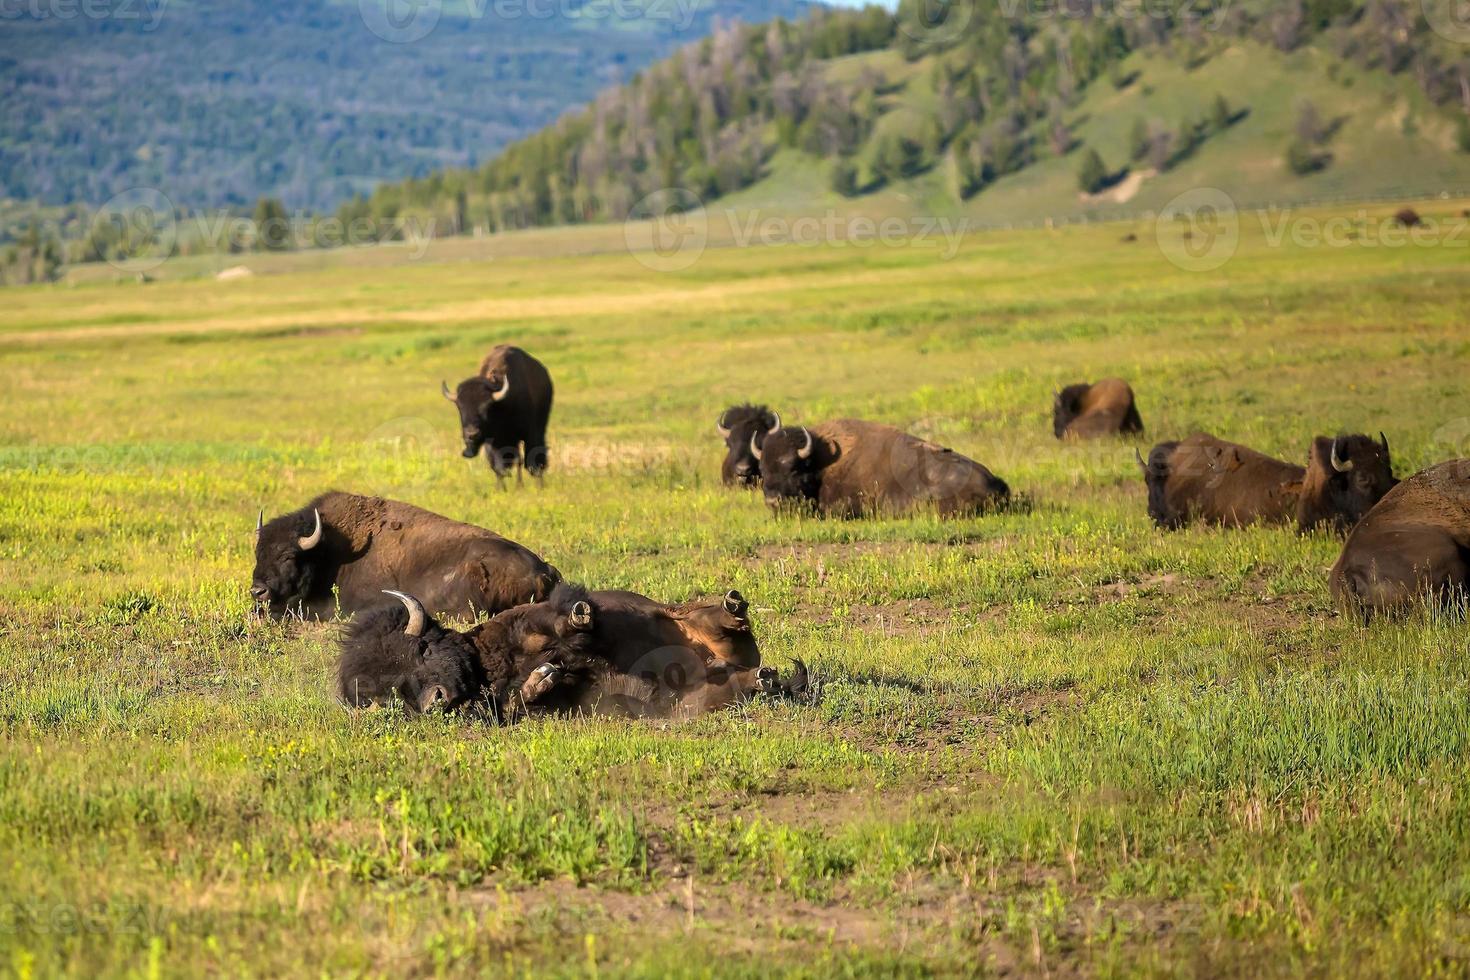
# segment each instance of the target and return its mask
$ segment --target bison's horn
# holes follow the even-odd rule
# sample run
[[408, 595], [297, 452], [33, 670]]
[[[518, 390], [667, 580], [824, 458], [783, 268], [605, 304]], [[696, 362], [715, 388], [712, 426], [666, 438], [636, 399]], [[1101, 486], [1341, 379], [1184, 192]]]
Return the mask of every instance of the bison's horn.
[[593, 609], [587, 601], [583, 600], [575, 603], [572, 608], [569, 618], [569, 622], [575, 629], [586, 630], [591, 628], [593, 624]]
[[414, 597], [405, 593], [392, 590], [383, 590], [384, 593], [398, 598], [409, 612], [409, 621], [404, 631], [405, 635], [415, 638], [421, 636], [425, 625], [426, 615], [423, 605]]
[[1380, 443], [1385, 456], [1387, 456], [1389, 452], [1388, 440], [1382, 431], [1380, 431]]
[[264, 526], [263, 509], [259, 511], [256, 533], [258, 536]]
[[1135, 457], [1138, 467], [1146, 473], [1147, 471], [1147, 464], [1145, 460], [1141, 455], [1141, 453], [1135, 446]]
[[314, 508], [313, 513], [314, 513], [315, 523], [314, 529], [310, 535], [298, 538], [298, 546], [302, 551], [310, 550], [318, 545], [321, 539], [323, 528], [321, 518], [318, 510]]
[[733, 616], [742, 617], [748, 608], [748, 603], [740, 592], [736, 590], [730, 590], [724, 597], [722, 602], [723, 608]]
[[446, 381], [441, 380], [441, 394], [447, 401], [456, 402], [457, 400], [448, 387]]
[[1343, 461], [1340, 456], [1338, 451], [1339, 439], [1335, 438], [1332, 443], [1330, 456], [1330, 460], [1332, 467], [1336, 472], [1341, 473], [1349, 472], [1354, 468], [1354, 464], [1352, 460]]
[[756, 433], [752, 433], [750, 441], [750, 449], [752, 454], [757, 461], [762, 460], [762, 452], [756, 442]]
[[722, 438], [728, 439], [732, 430], [725, 424], [728, 413], [728, 409], [721, 414], [717, 422], [717, 430]]
[[782, 427], [781, 419], [778, 412], [771, 412], [772, 423], [767, 432], [774, 432]]
[[802, 459], [806, 459], [810, 457], [813, 449], [813, 439], [809, 431], [803, 426], [802, 431], [805, 438], [805, 443], [802, 449], [798, 450], [797, 456]]
[[500, 388], [496, 391], [492, 393], [492, 400], [496, 402], [502, 401], [508, 394], [510, 389], [510, 381], [507, 374], [502, 380]]

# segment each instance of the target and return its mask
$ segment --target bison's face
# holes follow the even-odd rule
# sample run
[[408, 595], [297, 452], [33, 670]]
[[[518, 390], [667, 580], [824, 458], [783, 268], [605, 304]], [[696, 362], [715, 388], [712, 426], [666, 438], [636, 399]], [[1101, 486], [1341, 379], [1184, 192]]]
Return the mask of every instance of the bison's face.
[[1315, 483], [1323, 488], [1325, 507], [1335, 518], [1340, 529], [1352, 528], [1398, 481], [1393, 477], [1387, 438], [1380, 433], [1379, 441], [1365, 435], [1342, 435], [1335, 438], [1319, 437], [1314, 440], [1310, 463]]
[[450, 394], [447, 384], [441, 384], [441, 392], [446, 399], [454, 403], [460, 419], [461, 432], [464, 443], [463, 457], [472, 459], [479, 454], [488, 437], [488, 430], [492, 416], [498, 405], [509, 392], [509, 378], [481, 378], [477, 377], [461, 382], [454, 394]]
[[259, 608], [277, 616], [298, 610], [313, 590], [318, 567], [317, 559], [324, 531], [319, 513], [314, 509], [308, 513], [300, 512], [279, 517], [268, 523], [258, 521], [254, 568], [250, 593]]
[[758, 447], [752, 440], [752, 450], [759, 461], [766, 502], [773, 506], [816, 500], [819, 487], [819, 481], [814, 454], [815, 440], [806, 428], [791, 429], [782, 428], [767, 435]]
[[348, 704], [359, 707], [399, 702], [411, 713], [454, 712], [480, 699], [481, 675], [473, 646], [465, 636], [443, 628], [429, 616], [416, 598], [402, 593], [388, 592], [403, 604], [372, 610], [355, 623], [344, 645], [339, 671], [340, 694]]
[[743, 405], [727, 409], [717, 421], [717, 430], [727, 446], [727, 454], [722, 467], [722, 480], [727, 485], [752, 486], [760, 480], [760, 464], [751, 446], [759, 446], [768, 433], [780, 428], [780, 415], [762, 406]]

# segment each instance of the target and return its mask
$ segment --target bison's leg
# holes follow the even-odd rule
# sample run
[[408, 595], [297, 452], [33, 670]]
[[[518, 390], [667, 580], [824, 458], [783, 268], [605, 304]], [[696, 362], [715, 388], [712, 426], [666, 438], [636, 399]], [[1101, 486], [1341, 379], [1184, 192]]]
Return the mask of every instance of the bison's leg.
[[503, 490], [505, 478], [510, 468], [514, 463], [518, 455], [516, 449], [487, 444], [486, 454], [488, 462]]
[[548, 457], [544, 429], [531, 432], [525, 442], [525, 463], [527, 471], [539, 482], [542, 478], [547, 465]]
[[522, 685], [519, 692], [521, 700], [528, 705], [533, 704], [550, 691], [562, 680], [563, 674], [558, 665], [546, 663], [539, 666], [530, 674]]

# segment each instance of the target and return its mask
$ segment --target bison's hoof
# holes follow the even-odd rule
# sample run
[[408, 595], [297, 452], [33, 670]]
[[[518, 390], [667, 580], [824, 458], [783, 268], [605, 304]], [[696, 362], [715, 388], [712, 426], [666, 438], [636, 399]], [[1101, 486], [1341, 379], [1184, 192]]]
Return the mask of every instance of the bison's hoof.
[[544, 664], [535, 669], [523, 684], [520, 692], [523, 700], [527, 703], [531, 703], [537, 700], [551, 690], [561, 678], [561, 671], [555, 666], [551, 664]]

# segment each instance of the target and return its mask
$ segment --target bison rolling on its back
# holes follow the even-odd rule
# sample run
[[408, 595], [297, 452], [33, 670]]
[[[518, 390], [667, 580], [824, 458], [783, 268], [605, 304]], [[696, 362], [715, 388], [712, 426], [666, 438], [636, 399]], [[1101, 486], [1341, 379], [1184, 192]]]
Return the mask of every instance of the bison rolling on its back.
[[519, 478], [521, 463], [535, 477], [540, 477], [547, 464], [546, 431], [553, 402], [553, 386], [548, 372], [540, 362], [519, 348], [508, 345], [498, 345], [481, 362], [479, 375], [460, 383], [453, 394], [445, 383], [440, 383], [443, 396], [454, 404], [460, 417], [465, 457], [472, 459], [483, 450], [497, 478], [501, 479], [514, 467]]
[[1083, 383], [1070, 385], [1055, 394], [1053, 411], [1054, 433], [1057, 439], [1079, 439], [1121, 434], [1135, 434], [1143, 432], [1143, 424], [1136, 407], [1133, 390], [1124, 380], [1109, 377], [1093, 384]]
[[413, 711], [484, 704], [500, 715], [585, 713], [667, 717], [689, 717], [747, 699], [757, 693], [804, 693], [806, 672], [800, 665], [792, 684], [782, 686], [773, 669], [762, 667], [743, 598], [733, 591], [720, 599], [672, 607], [631, 592], [593, 592], [562, 582], [547, 600], [511, 608], [463, 634], [443, 630], [411, 596], [400, 596], [406, 610], [370, 613], [344, 640], [339, 665], [339, 691], [348, 704], [361, 705], [399, 699]]
[[1351, 532], [1329, 577], [1332, 596], [1343, 609], [1363, 615], [1397, 611], [1425, 598], [1440, 602], [1463, 602], [1470, 587], [1470, 460], [1459, 459], [1434, 466], [1404, 480], [1387, 493]]
[[339, 609], [346, 615], [381, 603], [383, 589], [413, 591], [432, 612], [473, 617], [478, 612], [493, 613], [546, 596], [559, 579], [558, 571], [528, 549], [491, 531], [452, 520], [402, 502], [331, 491], [314, 500], [303, 509], [260, 524], [257, 534], [251, 592], [259, 606], [273, 615], [297, 614], [328, 618]]
[[1306, 467], [1276, 459], [1246, 447], [1199, 432], [1182, 441], [1162, 442], [1153, 448], [1147, 461], [1139, 459], [1148, 492], [1148, 509], [1157, 526], [1174, 530], [1193, 520], [1237, 528], [1255, 523], [1280, 524], [1294, 520], [1303, 532], [1325, 525], [1341, 533], [1351, 527], [1394, 483], [1386, 437], [1379, 442], [1361, 434], [1314, 438]]
[[914, 437], [890, 426], [858, 420], [844, 419], [807, 428], [783, 428], [768, 434], [759, 446], [751, 445], [760, 462], [766, 500], [773, 507], [810, 506], [819, 513], [849, 518], [879, 513], [904, 513], [931, 506], [944, 517], [979, 513], [1004, 503], [1009, 497], [1008, 485], [979, 463], [942, 446]]

